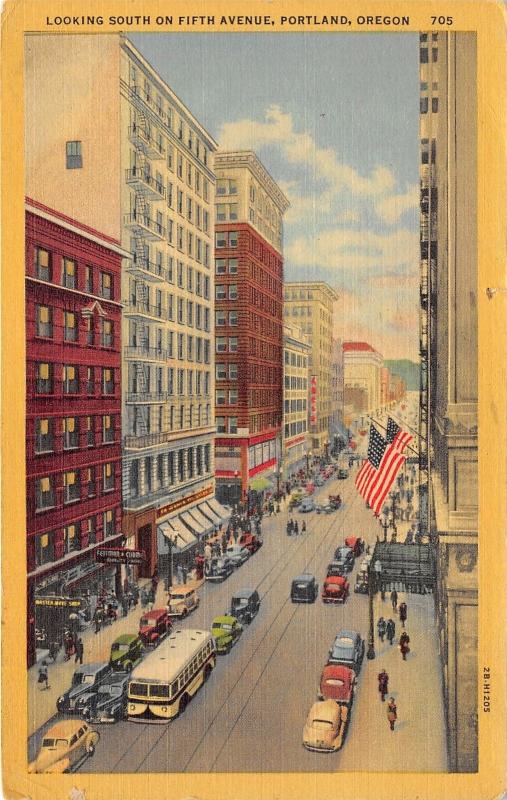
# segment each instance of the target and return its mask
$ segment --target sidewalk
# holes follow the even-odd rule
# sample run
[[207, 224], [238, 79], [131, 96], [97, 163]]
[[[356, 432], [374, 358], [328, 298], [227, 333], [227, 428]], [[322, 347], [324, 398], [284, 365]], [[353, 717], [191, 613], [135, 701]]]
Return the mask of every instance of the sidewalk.
[[[74, 655], [69, 661], [63, 661], [64, 655], [62, 648], [54, 665], [48, 658], [49, 689], [42, 689], [38, 683], [38, 663], [28, 670], [28, 736], [32, 734], [43, 724], [57, 713], [56, 706], [57, 698], [69, 688], [73, 674], [77, 666]], [[105, 627], [96, 635], [94, 623], [80, 633], [84, 647], [83, 664], [109, 660], [111, 644], [120, 634], [137, 632], [140, 618], [145, 611], [140, 602], [124, 617], [120, 614], [117, 621]], [[164, 588], [164, 581], [160, 580], [153, 608], [165, 607], [167, 600], [167, 594]], [[185, 588], [198, 588], [205, 581], [187, 581]]]

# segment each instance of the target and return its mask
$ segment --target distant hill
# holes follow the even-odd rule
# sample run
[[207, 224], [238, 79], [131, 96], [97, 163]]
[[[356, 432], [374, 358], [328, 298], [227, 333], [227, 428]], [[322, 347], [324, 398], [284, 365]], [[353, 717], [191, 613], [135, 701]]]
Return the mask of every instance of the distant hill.
[[418, 364], [407, 359], [400, 359], [398, 360], [385, 360], [384, 362], [386, 367], [388, 367], [392, 374], [396, 374], [403, 378], [406, 381], [407, 391], [416, 391], [420, 389], [419, 380], [419, 364]]

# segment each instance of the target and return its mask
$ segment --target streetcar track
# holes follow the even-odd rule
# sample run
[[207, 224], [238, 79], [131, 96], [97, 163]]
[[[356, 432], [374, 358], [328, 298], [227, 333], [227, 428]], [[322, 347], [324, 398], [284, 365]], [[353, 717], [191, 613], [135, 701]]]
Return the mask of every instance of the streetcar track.
[[[228, 697], [219, 707], [182, 768], [179, 771], [184, 773], [204, 740], [215, 721], [222, 711], [224, 707], [228, 702]], [[317, 556], [317, 554], [325, 543], [332, 532], [335, 533], [334, 528], [335, 519], [332, 518], [328, 529], [324, 534], [304, 568], [307, 569], [312, 562]], [[145, 755], [134, 771], [138, 773], [141, 767], [158, 745], [162, 739], [167, 733], [167, 729], [165, 726], [164, 729]], [[307, 542], [307, 536], [310, 535], [308, 531], [306, 535], [302, 535], [302, 539], [292, 551], [290, 560], [294, 562], [294, 558], [300, 550]], [[286, 551], [283, 551], [280, 556], [266, 575], [261, 579], [256, 588], [260, 587], [265, 580], [279, 564], [282, 559], [286, 556]], [[279, 643], [279, 640], [275, 646], [254, 686], [247, 699], [249, 701], [261, 677], [277, 648]], [[276, 583], [278, 578], [290, 562], [285, 561], [284, 565], [270, 584], [268, 589], [264, 593], [263, 598], [266, 597]], [[269, 627], [262, 637], [252, 654], [253, 657], [259, 650], [266, 637], [270, 632]], [[341, 521], [345, 522], [349, 515], [354, 505], [353, 501], [344, 511]], [[230, 689], [229, 694], [231, 694], [243, 678], [241, 673], [236, 681]], [[282, 638], [288, 626], [299, 609], [295, 608], [285, 628], [281, 638]], [[133, 742], [131, 746], [137, 742], [148, 725], [147, 724]], [[114, 770], [127, 754], [124, 754], [114, 766], [111, 771]], [[233, 726], [234, 728], [243, 711], [244, 705]], [[281, 611], [289, 601], [287, 597], [282, 606]], [[226, 739], [226, 743], [230, 737], [230, 732]], [[223, 746], [220, 751], [222, 752]]]

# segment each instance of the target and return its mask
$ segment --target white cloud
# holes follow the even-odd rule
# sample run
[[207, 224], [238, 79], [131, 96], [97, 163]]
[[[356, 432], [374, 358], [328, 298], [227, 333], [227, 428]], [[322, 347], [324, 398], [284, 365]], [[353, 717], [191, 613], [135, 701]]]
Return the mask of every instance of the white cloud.
[[411, 185], [404, 194], [398, 194], [385, 197], [378, 199], [375, 205], [375, 210], [380, 219], [389, 224], [393, 224], [397, 222], [406, 211], [417, 208], [419, 204], [419, 191], [417, 185]]

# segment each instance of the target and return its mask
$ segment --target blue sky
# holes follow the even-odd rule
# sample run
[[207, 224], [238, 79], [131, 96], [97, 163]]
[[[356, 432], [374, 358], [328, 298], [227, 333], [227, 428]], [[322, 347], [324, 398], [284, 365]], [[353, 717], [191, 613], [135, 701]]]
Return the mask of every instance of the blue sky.
[[253, 149], [292, 203], [285, 217], [284, 255], [286, 279], [326, 279], [340, 294], [335, 313], [335, 333], [347, 339], [366, 339], [388, 358], [417, 357], [418, 341], [418, 167], [419, 149], [418, 34], [261, 34], [163, 34], [136, 34], [129, 37], [192, 112], [225, 149]]

